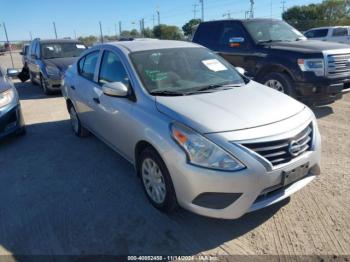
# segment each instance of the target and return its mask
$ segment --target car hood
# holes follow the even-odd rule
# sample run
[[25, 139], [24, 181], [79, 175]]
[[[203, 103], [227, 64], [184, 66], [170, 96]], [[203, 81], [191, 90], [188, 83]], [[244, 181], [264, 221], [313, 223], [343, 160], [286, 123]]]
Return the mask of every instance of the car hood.
[[303, 110], [305, 106], [299, 102], [290, 97], [272, 89], [252, 81], [250, 81], [246, 86], [210, 93], [182, 96], [160, 96], [156, 97], [156, 105], [159, 111], [167, 115], [174, 120], [182, 123], [202, 133], [213, 133], [239, 130], [257, 127], [266, 125], [286, 119], [297, 114]]
[[64, 73], [68, 68], [71, 65], [77, 61], [78, 57], [68, 57], [64, 58], [60, 58], [48, 59], [44, 60], [45, 65], [56, 66], [60, 71]]
[[266, 44], [265, 45], [266, 48], [291, 51], [306, 53], [310, 53], [321, 52], [326, 50], [343, 49], [350, 49], [350, 46], [345, 44], [330, 42], [315, 40], [299, 40], [301, 41], [283, 42], [278, 42]]

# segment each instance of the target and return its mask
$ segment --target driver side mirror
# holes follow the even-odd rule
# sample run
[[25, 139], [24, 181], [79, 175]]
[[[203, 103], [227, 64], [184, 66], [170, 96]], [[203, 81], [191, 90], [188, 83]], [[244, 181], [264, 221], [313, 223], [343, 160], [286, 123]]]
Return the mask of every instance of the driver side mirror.
[[102, 86], [102, 90], [104, 94], [108, 96], [119, 97], [127, 97], [129, 92], [129, 90], [127, 86], [124, 83], [120, 82], [110, 82], [112, 83], [107, 83]]
[[240, 67], [235, 67], [235, 68], [238, 72], [239, 74], [244, 75], [245, 75], [246, 72], [244, 68]]
[[19, 70], [12, 68], [8, 68], [7, 71], [6, 75], [9, 77], [13, 78], [18, 76], [20, 72]]

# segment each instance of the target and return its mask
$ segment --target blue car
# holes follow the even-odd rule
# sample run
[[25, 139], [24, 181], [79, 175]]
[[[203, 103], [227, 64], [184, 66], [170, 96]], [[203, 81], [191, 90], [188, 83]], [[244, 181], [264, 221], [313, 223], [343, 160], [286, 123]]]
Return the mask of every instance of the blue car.
[[11, 77], [19, 73], [15, 70], [9, 69], [7, 73], [0, 67], [0, 139], [5, 137], [9, 135], [21, 135], [25, 133], [25, 126], [21, 109], [18, 93], [11, 80]]

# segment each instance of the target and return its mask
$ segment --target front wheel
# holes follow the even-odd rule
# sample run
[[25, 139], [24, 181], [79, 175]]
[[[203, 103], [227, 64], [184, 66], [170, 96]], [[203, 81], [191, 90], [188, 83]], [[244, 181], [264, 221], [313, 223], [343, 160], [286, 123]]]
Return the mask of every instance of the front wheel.
[[265, 77], [264, 76], [260, 82], [265, 85], [276, 90], [286, 94], [293, 97], [296, 97], [295, 90], [293, 86], [293, 81], [287, 74], [283, 73], [272, 72], [274, 73], [268, 73]]
[[48, 88], [48, 86], [44, 78], [42, 77], [44, 76], [40, 76], [40, 84], [42, 89], [44, 93], [44, 94], [49, 95], [51, 94], [51, 92]]
[[161, 158], [159, 154], [152, 148], [148, 147], [141, 153], [139, 165], [140, 170], [139, 170], [143, 184], [144, 190], [150, 202], [158, 209], [165, 212], [170, 212], [174, 210], [177, 206], [176, 196], [175, 192], [170, 175], [166, 166], [164, 162]]

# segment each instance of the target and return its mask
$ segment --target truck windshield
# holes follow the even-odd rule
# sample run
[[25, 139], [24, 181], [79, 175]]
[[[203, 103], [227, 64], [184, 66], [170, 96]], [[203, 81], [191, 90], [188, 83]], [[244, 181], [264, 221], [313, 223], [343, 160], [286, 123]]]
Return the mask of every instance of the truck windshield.
[[45, 59], [63, 58], [68, 57], [77, 57], [86, 49], [85, 45], [78, 43], [59, 43], [55, 42], [57, 43], [46, 43], [42, 44], [41, 51], [42, 58]]
[[268, 42], [289, 41], [294, 41], [307, 39], [300, 32], [288, 24], [283, 21], [275, 20], [268, 21], [260, 20], [261, 21], [255, 20], [247, 21], [244, 23], [246, 28], [254, 40], [258, 43]]
[[202, 92], [212, 92], [208, 90], [217, 90], [228, 89], [246, 84], [244, 80], [234, 67], [223, 59], [207, 49], [203, 48], [172, 48], [170, 49], [163, 49], [142, 51], [131, 53], [130, 57], [137, 72], [144, 86], [150, 94], [157, 95], [184, 95]]

